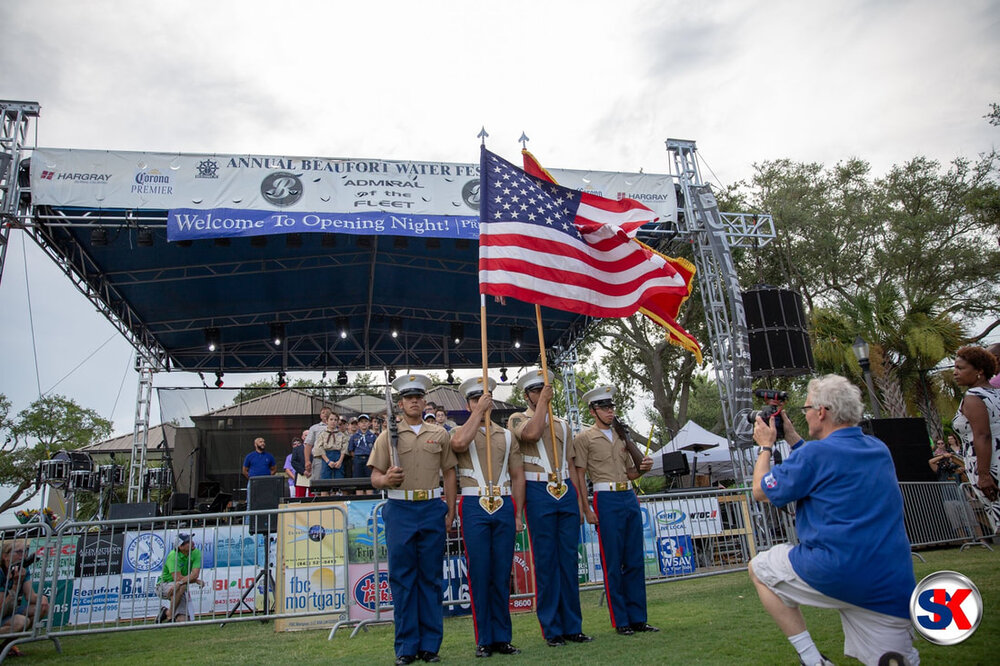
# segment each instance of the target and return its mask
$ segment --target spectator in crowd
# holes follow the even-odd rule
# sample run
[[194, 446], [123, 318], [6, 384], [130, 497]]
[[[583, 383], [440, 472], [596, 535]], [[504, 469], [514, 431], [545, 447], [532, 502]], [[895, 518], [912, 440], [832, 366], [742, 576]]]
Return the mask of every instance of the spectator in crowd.
[[947, 481], [961, 482], [960, 475], [964, 470], [964, 466], [961, 461], [961, 457], [959, 453], [951, 451], [945, 444], [944, 440], [938, 440], [935, 448], [929, 461], [929, 466], [936, 475], [936, 480], [940, 482]]
[[334, 414], [329, 419], [323, 432], [318, 435], [313, 451], [314, 457], [314, 465], [319, 468], [315, 478], [322, 479], [344, 478], [344, 469], [347, 459], [348, 438], [340, 431], [340, 419]]
[[289, 492], [289, 496], [294, 496], [295, 488], [296, 473], [291, 464], [292, 453], [288, 453], [284, 462], [283, 470], [288, 478]]
[[997, 359], [982, 347], [970, 345], [960, 348], [956, 353], [954, 376], [956, 384], [968, 388], [951, 426], [962, 439], [966, 475], [983, 502], [994, 533], [1000, 528], [1000, 495], [997, 490], [1000, 479], [1000, 390], [991, 386], [989, 381], [997, 372]]
[[998, 372], [990, 380], [989, 384], [994, 388], [1000, 388], [1000, 343], [993, 343], [987, 347], [987, 351], [992, 354], [997, 364]]
[[327, 423], [332, 417], [335, 421], [338, 417], [329, 406], [325, 406], [321, 408], [319, 415], [319, 421], [308, 428], [308, 433], [303, 437], [303, 441], [307, 446], [311, 447], [315, 445], [318, 435], [327, 430]]
[[[915, 584], [910, 546], [904, 526], [903, 503], [891, 455], [884, 442], [863, 433], [858, 424], [864, 412], [860, 389], [842, 376], [828, 375], [809, 382], [806, 403], [802, 408], [813, 441], [804, 442], [784, 410], [765, 423], [758, 415], [753, 436], [760, 448], [753, 470], [752, 492], [754, 499], [781, 507], [794, 502], [798, 545], [780, 544], [756, 555], [750, 562], [749, 574], [763, 605], [799, 655], [802, 664], [827, 666], [833, 663], [820, 653], [807, 629], [800, 605], [836, 609], [840, 614], [845, 637], [844, 653], [870, 666], [881, 663], [919, 664], [919, 655], [914, 646], [909, 604]], [[777, 435], [774, 418], [782, 418], [786, 442], [791, 443], [791, 452], [780, 465], [770, 466]]]
[[423, 416], [423, 421], [429, 423], [433, 423], [437, 424], [436, 417], [434, 413], [429, 411], [426, 411]]
[[[352, 435], [348, 445], [348, 452], [353, 460], [354, 478], [370, 477], [371, 471], [368, 465], [368, 459], [377, 436], [370, 431], [370, 418], [368, 414], [361, 414], [357, 420], [359, 431]], [[364, 490], [360, 494], [373, 494], [374, 490]]]
[[254, 450], [245, 457], [242, 470], [243, 475], [248, 479], [255, 476], [269, 476], [274, 474], [276, 470], [276, 462], [273, 456], [265, 450], [266, 446], [264, 437], [257, 437], [254, 441]]
[[306, 448], [301, 438], [295, 438], [292, 442], [291, 465], [296, 474], [293, 492], [293, 497], [306, 497], [308, 490], [309, 472], [311, 472], [310, 463], [306, 458], [305, 450]]
[[[47, 617], [49, 606], [48, 597], [37, 595], [32, 586], [29, 567], [34, 558], [29, 552], [28, 543], [20, 539], [11, 539], [3, 542], [0, 558], [0, 634], [18, 633], [30, 629], [37, 612], [40, 618]], [[14, 645], [7, 654], [20, 657], [21, 651]], [[0, 648], [6, 645], [6, 641], [0, 644]]]
[[188, 589], [191, 584], [205, 585], [199, 578], [202, 565], [202, 551], [194, 547], [192, 535], [179, 532], [175, 539], [175, 548], [166, 556], [156, 588], [157, 596], [169, 602], [168, 606], [162, 607], [156, 622], [176, 622], [188, 619], [189, 615], [188, 602], [189, 598]]
[[437, 407], [435, 410], [435, 416], [436, 422], [450, 432], [457, 425], [448, 419], [446, 410], [442, 407]]

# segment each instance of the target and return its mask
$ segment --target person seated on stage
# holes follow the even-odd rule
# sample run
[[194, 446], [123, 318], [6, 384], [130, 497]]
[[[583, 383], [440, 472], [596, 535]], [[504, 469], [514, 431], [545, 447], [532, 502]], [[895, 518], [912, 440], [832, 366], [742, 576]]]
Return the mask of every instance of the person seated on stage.
[[[752, 493], [755, 500], [779, 507], [794, 503], [798, 545], [780, 544], [757, 554], [749, 563], [749, 574], [762, 604], [799, 655], [802, 665], [831, 664], [813, 642], [799, 607], [803, 605], [837, 610], [841, 614], [845, 654], [871, 666], [881, 663], [919, 664], [910, 616], [910, 600], [915, 584], [910, 544], [905, 530], [903, 500], [890, 451], [880, 439], [864, 434], [858, 425], [864, 412], [860, 389], [844, 377], [830, 374], [810, 381], [803, 409], [812, 441], [804, 442], [784, 410], [766, 422], [757, 416], [753, 437], [760, 448], [753, 470]], [[780, 465], [771, 466], [772, 451], [777, 437], [774, 419], [781, 417], [791, 452]]]
[[[35, 618], [35, 613], [39, 612], [39, 618], [47, 618], [49, 605], [47, 597], [36, 594], [30, 581], [29, 565], [34, 558], [28, 557], [28, 546], [25, 540], [11, 540], [3, 543], [0, 559], [0, 634], [17, 633], [30, 629]], [[8, 654], [20, 656], [20, 652], [14, 645]], [[1, 649], [7, 642], [0, 644]]]
[[188, 534], [178, 533], [175, 540], [175, 548], [166, 556], [156, 588], [158, 597], [169, 601], [169, 605], [161, 608], [157, 623], [182, 621], [188, 619], [188, 589], [190, 584], [194, 583], [204, 586], [204, 582], [199, 579], [202, 563], [202, 554], [200, 549], [194, 547], [192, 535]]
[[254, 440], [255, 450], [249, 453], [245, 458], [242, 470], [243, 475], [248, 479], [255, 476], [269, 476], [274, 474], [276, 469], [276, 462], [274, 457], [270, 453], [265, 451], [266, 444], [263, 437], [259, 437]]

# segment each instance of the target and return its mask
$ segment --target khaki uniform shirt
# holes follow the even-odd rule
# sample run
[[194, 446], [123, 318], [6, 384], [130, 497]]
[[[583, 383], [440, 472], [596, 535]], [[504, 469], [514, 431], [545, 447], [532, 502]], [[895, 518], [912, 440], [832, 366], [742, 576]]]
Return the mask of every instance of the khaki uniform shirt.
[[595, 425], [579, 433], [574, 440], [573, 445], [576, 465], [587, 470], [588, 475], [592, 483], [607, 482], [629, 482], [627, 471], [636, 471], [634, 464], [626, 450], [624, 441], [612, 430], [613, 439], [609, 441], [605, 433]]
[[[500, 478], [506, 450], [506, 436], [507, 430], [496, 424], [491, 422], [490, 441], [492, 464], [492, 479], [488, 479], [488, 473], [486, 453], [486, 439], [485, 432], [481, 426], [475, 435], [475, 445], [484, 481], [492, 481], [495, 485]], [[511, 435], [511, 447], [507, 462], [508, 469], [522, 466], [523, 462], [517, 439]], [[471, 446], [470, 449], [456, 454], [460, 470], [473, 470]], [[461, 487], [478, 487], [478, 482], [474, 478], [463, 475], [460, 471], [459, 482]]]
[[[554, 472], [563, 465], [563, 443], [564, 431], [563, 420], [554, 417], [553, 425], [557, 443], [559, 459], [557, 467], [552, 451], [551, 432], [546, 422], [541, 439], [533, 442], [528, 442], [521, 438], [521, 434], [528, 421], [533, 417], [534, 411], [530, 408], [524, 412], [512, 414], [508, 421], [508, 428], [514, 435], [518, 442], [521, 455], [525, 458], [532, 457], [539, 457], [539, 447], [543, 446]], [[524, 460], [524, 468], [526, 472], [546, 473], [541, 465]], [[572, 443], [566, 443], [566, 456], [573, 458]], [[565, 433], [569, 432], [568, 427]]]
[[[399, 488], [405, 490], [428, 490], [441, 486], [441, 472], [456, 466], [456, 458], [451, 446], [450, 434], [440, 425], [423, 423], [417, 435], [405, 421], [398, 423], [398, 439], [397, 450], [399, 458], [399, 466], [404, 470], [405, 476]], [[393, 464], [388, 430], [384, 430], [377, 438], [367, 463], [368, 467], [376, 468], [384, 472]]]
[[321, 457], [323, 452], [338, 451], [343, 452], [347, 450], [347, 439], [346, 435], [338, 431], [333, 431], [325, 430], [319, 434], [313, 447], [313, 457]]

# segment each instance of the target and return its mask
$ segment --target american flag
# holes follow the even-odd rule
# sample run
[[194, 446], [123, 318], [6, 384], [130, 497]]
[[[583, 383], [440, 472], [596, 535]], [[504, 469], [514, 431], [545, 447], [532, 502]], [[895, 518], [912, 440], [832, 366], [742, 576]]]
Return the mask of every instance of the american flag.
[[670, 294], [684, 298], [689, 294], [689, 282], [661, 255], [630, 239], [641, 225], [656, 219], [654, 212], [632, 199], [612, 200], [575, 190], [530, 175], [482, 147], [481, 166], [480, 253], [480, 292], [496, 296], [516, 298], [523, 301], [597, 317], [624, 317], [636, 313], [643, 302], [658, 294]]

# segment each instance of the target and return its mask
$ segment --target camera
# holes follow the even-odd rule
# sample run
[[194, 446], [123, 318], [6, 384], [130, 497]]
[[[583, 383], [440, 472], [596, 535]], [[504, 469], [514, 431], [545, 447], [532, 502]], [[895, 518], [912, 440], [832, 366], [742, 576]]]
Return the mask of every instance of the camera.
[[754, 424], [758, 415], [766, 424], [772, 416], [776, 417], [774, 421], [776, 429], [777, 439], [785, 439], [783, 421], [780, 415], [782, 411], [784, 402], [788, 400], [788, 394], [784, 391], [768, 389], [758, 389], [754, 391], [755, 396], [765, 401], [766, 405], [762, 409], [749, 412], [747, 416], [747, 420], [751, 425]]

